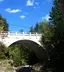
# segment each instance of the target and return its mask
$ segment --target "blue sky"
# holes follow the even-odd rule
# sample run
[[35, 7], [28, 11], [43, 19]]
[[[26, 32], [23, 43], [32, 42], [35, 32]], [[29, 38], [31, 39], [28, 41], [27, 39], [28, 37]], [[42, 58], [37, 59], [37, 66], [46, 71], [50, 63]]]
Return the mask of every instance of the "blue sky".
[[12, 31], [20, 31], [18, 30], [22, 29], [26, 32], [30, 30], [28, 29], [32, 26], [35, 26], [36, 23], [39, 22], [43, 21], [44, 19], [47, 20], [49, 19], [49, 13], [51, 10], [53, 4], [53, 0], [0, 0], [0, 13], [7, 21], [9, 25], [9, 30]]

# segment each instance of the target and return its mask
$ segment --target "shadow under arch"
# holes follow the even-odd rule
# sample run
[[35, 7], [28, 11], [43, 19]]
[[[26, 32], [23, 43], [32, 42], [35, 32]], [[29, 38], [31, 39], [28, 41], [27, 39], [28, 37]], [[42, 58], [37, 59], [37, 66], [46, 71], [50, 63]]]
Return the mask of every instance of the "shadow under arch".
[[10, 45], [9, 46], [9, 47], [15, 44], [19, 44], [19, 43], [27, 47], [33, 51], [36, 55], [39, 60], [44, 62], [48, 59], [47, 54], [45, 50], [45, 49], [35, 42], [30, 40], [19, 40], [15, 42], [14, 42]]

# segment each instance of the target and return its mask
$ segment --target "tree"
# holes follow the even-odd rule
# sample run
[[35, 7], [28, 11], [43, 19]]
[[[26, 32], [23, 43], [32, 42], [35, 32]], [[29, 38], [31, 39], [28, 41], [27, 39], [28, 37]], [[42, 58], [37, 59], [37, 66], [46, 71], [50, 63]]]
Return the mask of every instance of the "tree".
[[59, 0], [54, 0], [54, 6], [52, 7], [52, 11], [50, 13], [50, 18], [51, 16], [50, 21], [52, 21], [54, 23], [55, 29], [55, 36], [54, 37], [56, 41], [61, 40], [63, 38], [64, 32], [64, 20], [63, 15], [60, 8], [59, 4]]
[[34, 26], [30, 27], [30, 31], [28, 31], [32, 33], [35, 32], [34, 28], [32, 27]]
[[[63, 55], [64, 55], [64, 18], [63, 18], [63, 15], [61, 11], [61, 10], [59, 5], [59, 0], [54, 0], [54, 6], [52, 7], [52, 11], [50, 12], [50, 22], [54, 24], [53, 26], [55, 27], [53, 27], [53, 37], [51, 38], [51, 43], [50, 44], [48, 44], [48, 47], [50, 48], [50, 46], [51, 46], [51, 49], [50, 52], [48, 51], [48, 53], [50, 57], [50, 60], [46, 64], [45, 66], [46, 68], [52, 69], [53, 72], [58, 72], [59, 71], [61, 72], [63, 70], [62, 64], [63, 65], [63, 60], [64, 60], [63, 58]], [[53, 46], [51, 46], [51, 43], [52, 43]], [[59, 63], [60, 65], [58, 65]], [[49, 50], [49, 49], [48, 49]], [[61, 67], [60, 67], [61, 66]], [[61, 67], [62, 67], [62, 68]]]
[[43, 32], [42, 38], [42, 42], [45, 44], [52, 41], [51, 40], [51, 39], [53, 35], [53, 26], [49, 26], [49, 23], [45, 21], [43, 21], [42, 28], [42, 34]]
[[64, 0], [59, 0], [60, 2], [60, 7], [63, 14], [64, 14]]
[[20, 43], [16, 43], [12, 45], [8, 48], [9, 55], [9, 59], [12, 59], [13, 61], [13, 65], [15, 66], [19, 66], [28, 64], [32, 65], [32, 64], [36, 63], [37, 59], [36, 56], [32, 50], [25, 46], [24, 46]]
[[27, 58], [28, 54], [29, 53], [25, 53], [28, 51], [25, 52], [26, 49], [20, 44], [16, 44], [11, 46], [10, 45], [8, 52], [9, 50], [10, 59], [14, 60], [13, 61], [13, 65], [15, 66], [19, 66], [27, 64], [27, 60], [28, 56]]
[[1, 32], [8, 31], [8, 24], [4, 18], [0, 15], [0, 30]]
[[39, 23], [37, 23], [36, 22], [35, 27], [31, 27], [30, 30], [30, 32], [34, 32], [41, 33], [43, 32], [43, 24], [45, 23], [49, 23], [47, 21], [43, 21]]
[[23, 29], [22, 29], [20, 30], [19, 31], [19, 32], [23, 32]]
[[6, 20], [7, 19], [4, 19], [0, 14], [0, 35], [2, 39], [8, 35], [3, 33], [6, 32], [7, 34], [8, 30], [8, 24]]
[[7, 49], [4, 44], [3, 45], [0, 41], [0, 59], [7, 59], [8, 57], [9, 56], [5, 54], [7, 54]]
[[40, 32], [40, 24], [36, 23], [35, 28], [34, 26], [34, 31], [38, 33]]

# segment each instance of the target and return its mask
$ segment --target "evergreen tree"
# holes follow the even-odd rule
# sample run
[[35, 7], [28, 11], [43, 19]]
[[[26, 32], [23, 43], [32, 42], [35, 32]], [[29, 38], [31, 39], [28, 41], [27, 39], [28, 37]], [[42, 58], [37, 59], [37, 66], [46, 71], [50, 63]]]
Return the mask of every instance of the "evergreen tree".
[[64, 14], [64, 0], [59, 0], [60, 2], [60, 7], [63, 14]]
[[[50, 57], [50, 59], [46, 65], [47, 68], [52, 69], [52, 72], [59, 72], [57, 71], [61, 72], [63, 70], [63, 66], [62, 68], [64, 61], [63, 63], [64, 58], [63, 60], [64, 52], [64, 20], [63, 15], [60, 8], [59, 1], [60, 0], [54, 0], [53, 4], [54, 2], [54, 4], [52, 8], [52, 11], [50, 13], [50, 20], [54, 25], [54, 33], [52, 41], [53, 45], [52, 50], [49, 50], [52, 52], [49, 53]], [[59, 65], [58, 66], [58, 64], [59, 64]]]
[[36, 23], [36, 25], [34, 29], [35, 32], [39, 33], [40, 31], [40, 24]]
[[28, 32], [34, 33], [35, 31], [33, 27], [34, 26], [30, 27], [30, 31]]
[[60, 8], [59, 1], [60, 0], [54, 0], [54, 6], [52, 7], [52, 11], [50, 13], [50, 22], [51, 20], [54, 24], [55, 29], [54, 32], [55, 30], [54, 34], [55, 32], [54, 36], [55, 34], [54, 39], [56, 41], [62, 40], [62, 39], [64, 35], [64, 20], [63, 15]]

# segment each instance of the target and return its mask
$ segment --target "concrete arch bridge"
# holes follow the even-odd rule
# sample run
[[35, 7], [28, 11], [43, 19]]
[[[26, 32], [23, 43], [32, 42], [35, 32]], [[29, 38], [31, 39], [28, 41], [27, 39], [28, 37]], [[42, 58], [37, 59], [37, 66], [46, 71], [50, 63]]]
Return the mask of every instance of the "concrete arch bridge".
[[23, 33], [19, 32], [11, 32], [5, 33], [7, 32], [3, 33], [0, 33], [0, 40], [4, 45], [8, 47], [14, 43], [17, 42], [22, 42], [20, 43], [30, 48], [34, 51], [36, 55], [40, 60], [44, 60], [47, 59], [47, 55], [45, 50], [41, 44], [41, 42], [40, 44], [42, 34], [34, 33], [35, 34], [27, 33], [21, 32]]

